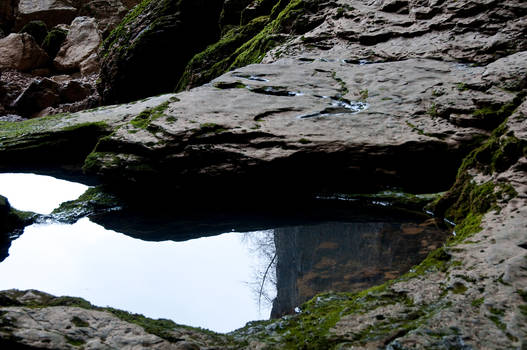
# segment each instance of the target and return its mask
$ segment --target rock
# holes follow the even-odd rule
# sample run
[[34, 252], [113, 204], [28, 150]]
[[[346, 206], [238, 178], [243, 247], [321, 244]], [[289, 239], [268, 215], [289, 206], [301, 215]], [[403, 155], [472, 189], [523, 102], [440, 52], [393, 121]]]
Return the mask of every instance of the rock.
[[[61, 349], [71, 348], [72, 343], [83, 344], [87, 347], [101, 349], [139, 349], [143, 348], [169, 350], [189, 350], [211, 348], [211, 346], [227, 349], [229, 340], [225, 335], [215, 334], [205, 334], [198, 329], [180, 326], [169, 320], [156, 320], [147, 319], [140, 315], [135, 315], [93, 306], [85, 300], [79, 298], [57, 297], [37, 291], [27, 291], [10, 290], [0, 293], [0, 345], [16, 345], [8, 342], [6, 335], [11, 334], [16, 343], [30, 347], [39, 348], [43, 345], [48, 348]], [[29, 305], [39, 305], [39, 308], [30, 308]]]
[[72, 23], [66, 39], [54, 60], [54, 65], [57, 70], [62, 71], [79, 71], [81, 66], [86, 60], [91, 59], [90, 56], [96, 52], [100, 44], [101, 40], [97, 27], [97, 24], [94, 18], [84, 17], [77, 17]]
[[121, 0], [122, 4], [128, 9], [131, 9], [141, 2], [141, 0]]
[[223, 8], [220, 19], [220, 24], [223, 28], [229, 25], [239, 25], [241, 22], [241, 17], [242, 11], [253, 1], [249, 0], [225, 0], [224, 3]]
[[[366, 2], [362, 1], [352, 6], [326, 6], [318, 12], [332, 18], [303, 35], [267, 55], [263, 62], [272, 62], [285, 52], [289, 56], [294, 54], [314, 59], [329, 55], [354, 62], [371, 62], [401, 60], [413, 57], [423, 57], [466, 62], [488, 63], [514, 52], [527, 50], [527, 40], [523, 32], [526, 7], [525, 2], [518, 0], [509, 1], [503, 7], [493, 0], [477, 1], [464, 0], [446, 3], [439, 1], [422, 1], [384, 0]], [[306, 44], [311, 44], [310, 48], [306, 51]]]
[[76, 80], [69, 80], [65, 85], [60, 86], [59, 90], [60, 99], [61, 103], [71, 103], [83, 100], [92, 94], [92, 86], [86, 83]]
[[218, 22], [223, 0], [208, 1], [200, 0], [164, 0], [150, 2], [145, 6], [134, 8], [123, 21], [123, 25], [106, 39], [103, 44], [100, 80], [98, 89], [104, 103], [111, 103], [129, 101], [173, 90], [186, 64], [191, 57], [219, 38]]
[[19, 30], [30, 21], [37, 20], [41, 20], [50, 28], [55, 26], [58, 24], [69, 24], [75, 18], [77, 11], [76, 7], [71, 6], [69, 2], [64, 0], [42, 0], [38, 1], [30, 0], [19, 0], [16, 21], [15, 30]]
[[93, 53], [80, 64], [80, 72], [82, 76], [87, 76], [91, 75], [96, 74], [98, 73], [100, 68], [98, 55], [95, 53]]
[[22, 71], [26, 71], [45, 66], [49, 61], [48, 55], [38, 46], [33, 37], [28, 34], [16, 34], [12, 33], [4, 39], [0, 39], [0, 69], [11, 68]]
[[66, 38], [69, 30], [65, 30], [59, 27], [55, 27], [48, 32], [44, 40], [43, 39], [42, 47], [51, 58], [55, 58]]
[[48, 33], [48, 31], [47, 27], [45, 23], [39, 20], [35, 20], [28, 23], [20, 30], [20, 33], [26, 33], [32, 36], [39, 45], [41, 45]]
[[26, 119], [18, 115], [10, 114], [6, 114], [8, 115], [4, 115], [0, 116], [0, 121], [14, 122], [18, 122], [21, 121], [26, 120]]
[[28, 225], [33, 221], [33, 217], [32, 213], [22, 212], [16, 210], [12, 208], [7, 198], [1, 195], [0, 196], [0, 262], [4, 260], [8, 255], [8, 250], [12, 239], [16, 238], [20, 234], [19, 230]]
[[[78, 1], [77, 7], [79, 10], [78, 15], [92, 17], [96, 19], [100, 30], [103, 36], [107, 36], [119, 23], [126, 14], [130, 8], [124, 5], [121, 1], [117, 0], [102, 1], [98, 0], [88, 0]], [[140, 1], [133, 1], [131, 3], [137, 3]]]
[[52, 80], [47, 78], [42, 79], [35, 79], [21, 94], [14, 102], [14, 108], [25, 116], [31, 116], [35, 113], [40, 111], [46, 107], [55, 106], [60, 103], [60, 95], [59, 91], [60, 85]]
[[[232, 334], [230, 345], [213, 342], [198, 346], [213, 348], [303, 348], [472, 349], [525, 348], [527, 341], [526, 303], [527, 287], [526, 265], [527, 179], [526, 74], [525, 1], [364, 0], [349, 2], [303, 0], [281, 2], [262, 30], [239, 46], [243, 52], [215, 74], [233, 68], [209, 84], [176, 94], [162, 95], [133, 103], [7, 125], [0, 129], [0, 168], [7, 169], [44, 166], [79, 171], [82, 163], [86, 174], [148, 205], [167, 196], [187, 205], [186, 197], [209, 203], [216, 197], [234, 203], [268, 199], [269, 205], [293, 196], [299, 203], [315, 195], [330, 193], [343, 200], [347, 191], [367, 192], [401, 187], [413, 192], [446, 191], [431, 207], [437, 216], [454, 220], [456, 234], [400, 279], [359, 293], [324, 293], [305, 303], [300, 313], [277, 320], [251, 323]], [[13, 291], [0, 293], [0, 344], [70, 349], [66, 336], [94, 342], [93, 348], [105, 346], [98, 328], [120, 337], [122, 328], [129, 328], [130, 344], [137, 344], [136, 335], [150, 345], [151, 335], [137, 332], [134, 324], [118, 323], [104, 315], [78, 314], [78, 309], [52, 297]], [[109, 101], [135, 97], [133, 90], [149, 81], [131, 74], [138, 67], [153, 67], [148, 74], [161, 77], [169, 72], [153, 65], [162, 63], [161, 51], [145, 51], [156, 59], [139, 66], [138, 52], [154, 43], [152, 31], [178, 24], [172, 1], [153, 1], [138, 7], [106, 43], [103, 90]], [[66, 321], [74, 315], [85, 320], [106, 320], [89, 330], [90, 340]], [[163, 6], [173, 16], [157, 16], [159, 27], [154, 26], [154, 12]], [[177, 40], [164, 30], [160, 31], [163, 44]], [[263, 59], [264, 64], [240, 67]], [[176, 345], [156, 338], [157, 344]], [[121, 72], [129, 81], [119, 81]], [[91, 311], [89, 304], [76, 300]], [[115, 333], [104, 325], [114, 325]]]

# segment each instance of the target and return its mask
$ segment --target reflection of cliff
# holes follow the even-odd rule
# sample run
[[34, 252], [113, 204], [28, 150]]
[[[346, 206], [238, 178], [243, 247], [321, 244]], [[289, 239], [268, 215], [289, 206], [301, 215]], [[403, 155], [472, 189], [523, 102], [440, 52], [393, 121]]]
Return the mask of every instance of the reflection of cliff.
[[272, 317], [277, 317], [292, 312], [295, 307], [306, 301], [318, 293], [326, 291], [348, 291], [359, 290], [398, 276], [423, 259], [430, 250], [436, 248], [443, 236], [431, 220], [422, 224], [406, 223], [348, 223], [336, 222], [300, 227], [279, 228], [275, 230], [275, 242], [277, 254], [277, 297], [273, 304]]

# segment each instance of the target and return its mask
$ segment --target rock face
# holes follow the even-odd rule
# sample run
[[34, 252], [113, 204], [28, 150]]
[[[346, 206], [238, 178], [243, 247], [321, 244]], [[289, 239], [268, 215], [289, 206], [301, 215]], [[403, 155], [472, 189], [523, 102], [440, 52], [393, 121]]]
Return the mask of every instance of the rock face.
[[[504, 82], [493, 85], [487, 78], [493, 76], [497, 66], [523, 72], [525, 53], [520, 53], [484, 68], [420, 59], [364, 65], [346, 63], [337, 59], [321, 61], [290, 60], [268, 65], [253, 65], [233, 71], [215, 80], [209, 85], [177, 95], [177, 101], [144, 113], [126, 123], [110, 137], [102, 140], [87, 161], [85, 169], [104, 177], [108, 181], [123, 183], [123, 176], [134, 182], [151, 182], [150, 174], [154, 175], [158, 184], [169, 183], [171, 188], [202, 188], [205, 192], [219, 189], [251, 193], [283, 190], [305, 192], [308, 187], [313, 191], [374, 191], [383, 186], [396, 186], [419, 192], [432, 192], [446, 189], [452, 181], [461, 160], [471, 145], [499, 124], [505, 116], [475, 112], [486, 107], [499, 109], [514, 102], [518, 93], [498, 91]], [[460, 90], [460, 82], [475, 87]]]
[[45, 22], [48, 27], [53, 27], [58, 24], [68, 24], [72, 21], [76, 14], [77, 10], [75, 7], [71, 6], [68, 1], [58, 0], [19, 0], [18, 5], [17, 17], [15, 30], [19, 30], [21, 28], [27, 23], [33, 20], [41, 20]]
[[79, 71], [83, 65], [86, 65], [87, 60], [93, 59], [89, 56], [95, 55], [101, 41], [99, 33], [97, 29], [97, 24], [94, 18], [84, 17], [77, 17], [72, 22], [68, 33], [66, 39], [56, 57], [54, 61], [54, 65], [58, 70], [65, 71]]
[[103, 58], [100, 77], [101, 81], [98, 88], [104, 103], [124, 102], [173, 90], [188, 60], [196, 53], [202, 50], [220, 36], [217, 24], [222, 4], [222, 0], [204, 1], [189, 0], [179, 1], [171, 0], [155, 1], [145, 0], [128, 14], [119, 27], [104, 42], [102, 54]]
[[0, 40], [0, 69], [11, 68], [23, 71], [29, 71], [44, 66], [48, 63], [49, 58], [45, 52], [41, 49], [30, 35], [25, 33], [21, 34], [11, 34], [5, 38]]

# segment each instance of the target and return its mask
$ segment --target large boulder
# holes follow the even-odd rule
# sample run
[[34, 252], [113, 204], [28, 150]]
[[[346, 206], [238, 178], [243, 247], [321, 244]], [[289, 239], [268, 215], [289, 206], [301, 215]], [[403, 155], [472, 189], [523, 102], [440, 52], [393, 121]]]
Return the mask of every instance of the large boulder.
[[218, 22], [223, 2], [222, 0], [167, 0], [155, 1], [145, 0], [127, 15], [121, 24], [105, 41], [103, 45], [99, 91], [105, 103], [124, 102], [173, 90], [186, 64], [192, 56], [220, 37]]
[[57, 70], [62, 71], [67, 71], [72, 72], [79, 71], [84, 62], [90, 58], [97, 50], [101, 42], [101, 38], [99, 34], [96, 20], [94, 18], [86, 17], [76, 17], [72, 23], [65, 41], [54, 60], [54, 65]]
[[24, 25], [33, 20], [42, 20], [49, 27], [53, 27], [58, 24], [69, 24], [75, 17], [77, 13], [77, 9], [70, 5], [69, 1], [61, 0], [19, 0], [15, 29], [20, 30]]
[[44, 66], [48, 63], [49, 59], [48, 55], [39, 47], [31, 35], [26, 33], [18, 34], [13, 33], [3, 39], [0, 39], [0, 69], [11, 68], [23, 71], [27, 71]]

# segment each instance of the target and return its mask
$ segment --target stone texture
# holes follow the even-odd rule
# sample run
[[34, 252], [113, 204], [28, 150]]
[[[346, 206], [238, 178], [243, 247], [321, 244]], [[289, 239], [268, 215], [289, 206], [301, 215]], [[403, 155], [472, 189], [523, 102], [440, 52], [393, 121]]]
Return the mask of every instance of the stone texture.
[[77, 11], [75, 7], [71, 6], [69, 2], [64, 0], [19, 0], [15, 30], [20, 30], [24, 25], [33, 20], [43, 20], [49, 28], [61, 23], [68, 24], [75, 18]]
[[328, 55], [355, 62], [362, 60], [371, 62], [400, 60], [412, 57], [423, 57], [468, 62], [489, 63], [498, 58], [527, 48], [527, 42], [523, 31], [526, 18], [527, 4], [523, 1], [515, 0], [504, 3], [496, 0], [474, 1], [469, 0], [455, 1], [379, 1], [357, 0], [351, 6], [345, 1], [336, 1], [334, 7], [326, 7], [325, 12], [327, 19], [324, 23], [267, 55], [263, 62], [271, 62], [281, 55], [289, 56], [293, 54], [316, 59]]
[[79, 71], [81, 66], [87, 64], [86, 61], [93, 60], [92, 56], [97, 50], [100, 44], [101, 40], [97, 27], [97, 24], [94, 18], [84, 17], [77, 17], [72, 23], [66, 38], [54, 61], [54, 65], [57, 70], [64, 71]]
[[[145, 128], [136, 128], [131, 124], [124, 126], [97, 147], [89, 170], [107, 178], [122, 182], [123, 176], [138, 181], [149, 172], [134, 172], [135, 166], [142, 164], [153, 170], [159, 183], [165, 181], [195, 188], [236, 188], [247, 192], [285, 189], [322, 190], [338, 186], [342, 190], [375, 190], [378, 184], [401, 187], [414, 191], [437, 191], [448, 187], [467, 148], [478, 136], [486, 135], [499, 119], [490, 120], [477, 118], [472, 113], [483, 105], [502, 105], [513, 101], [517, 94], [497, 90], [482, 79], [486, 68], [420, 59], [396, 62], [362, 65], [333, 60], [306, 62], [301, 60], [249, 66], [224, 75], [208, 85], [176, 95], [179, 101], [171, 103], [160, 118], [155, 119]], [[470, 81], [483, 88], [460, 90], [457, 84]], [[516, 61], [523, 66], [523, 54], [518, 54]], [[155, 154], [172, 154], [159, 159]], [[503, 61], [496, 66], [508, 67]], [[313, 161], [320, 165], [313, 169]]]
[[[398, 281], [357, 294], [323, 294], [303, 305], [301, 313], [270, 322], [254, 323], [231, 334], [237, 346], [252, 349], [282, 349], [286, 347], [356, 349], [430, 349], [523, 349], [527, 343], [527, 284], [525, 251], [527, 246], [527, 160], [526, 155], [527, 133], [525, 1], [354, 0], [319, 2], [321, 10], [298, 21], [287, 22], [272, 36], [291, 39], [267, 54], [262, 65], [252, 65], [224, 74], [209, 84], [178, 94], [160, 96], [135, 103], [43, 119], [39, 122], [6, 124], [0, 129], [0, 167], [5, 170], [42, 164], [79, 170], [82, 162], [87, 173], [97, 175], [102, 182], [119, 186], [140, 198], [142, 187], [152, 201], [168, 197], [184, 203], [185, 197], [174, 195], [185, 191], [204, 202], [219, 193], [232, 200], [240, 192], [253, 200], [268, 195], [274, 199], [320, 192], [373, 191], [395, 186], [414, 191], [441, 191], [460, 184], [454, 179], [464, 157], [470, 154], [460, 171], [473, 186], [491, 185], [489, 209], [478, 223], [476, 213], [469, 211], [459, 218], [465, 225], [474, 219], [474, 236], [454, 244], [448, 243], [431, 260]], [[17, 343], [39, 345], [39, 331], [59, 348], [74, 329], [61, 328], [65, 321], [49, 322], [53, 310], [71, 316], [77, 308], [25, 308], [19, 299], [8, 296], [0, 318], [1, 341], [12, 341], [11, 332], [24, 335]], [[133, 80], [131, 58], [124, 49], [122, 61], [117, 52], [128, 44], [136, 51], [156, 5], [136, 15], [133, 28], [125, 26], [132, 36], [115, 42], [107, 68], [104, 90], [128, 86], [124, 82], [111, 86], [119, 71]], [[450, 191], [442, 198], [467, 207], [483, 206], [488, 197]], [[22, 318], [21, 327], [13, 326], [5, 315]], [[304, 36], [295, 36], [290, 26], [305, 28]], [[115, 92], [107, 91], [109, 100], [119, 99]], [[131, 64], [122, 71], [117, 62]], [[484, 153], [490, 142], [496, 149]], [[220, 342], [209, 347], [226, 348]], [[457, 234], [466, 226], [458, 223]]]
[[[5, 346], [15, 345], [5, 338], [23, 339], [21, 344], [32, 348], [65, 349], [74, 348], [80, 345], [88, 349], [166, 349], [176, 350], [199, 349], [206, 347], [213, 339], [220, 344], [226, 341], [220, 336], [214, 339], [190, 328], [183, 328], [173, 323], [173, 329], [164, 330], [165, 337], [172, 341], [164, 339], [157, 335], [149, 333], [141, 326], [121, 319], [114, 314], [101, 308], [89, 309], [86, 301], [72, 299], [68, 300], [57, 298], [41, 292], [33, 291], [21, 292], [14, 290], [1, 293], [0, 301], [2, 314], [1, 316], [0, 345]], [[55, 306], [36, 308], [24, 307], [20, 305], [43, 304], [55, 304]], [[84, 307], [60, 306], [62, 303], [67, 305], [76, 301]]]
[[22, 71], [29, 71], [44, 66], [48, 63], [49, 58], [45, 52], [41, 49], [30, 35], [25, 33], [23, 34], [11, 34], [5, 38], [0, 40], [0, 69], [12, 68]]

